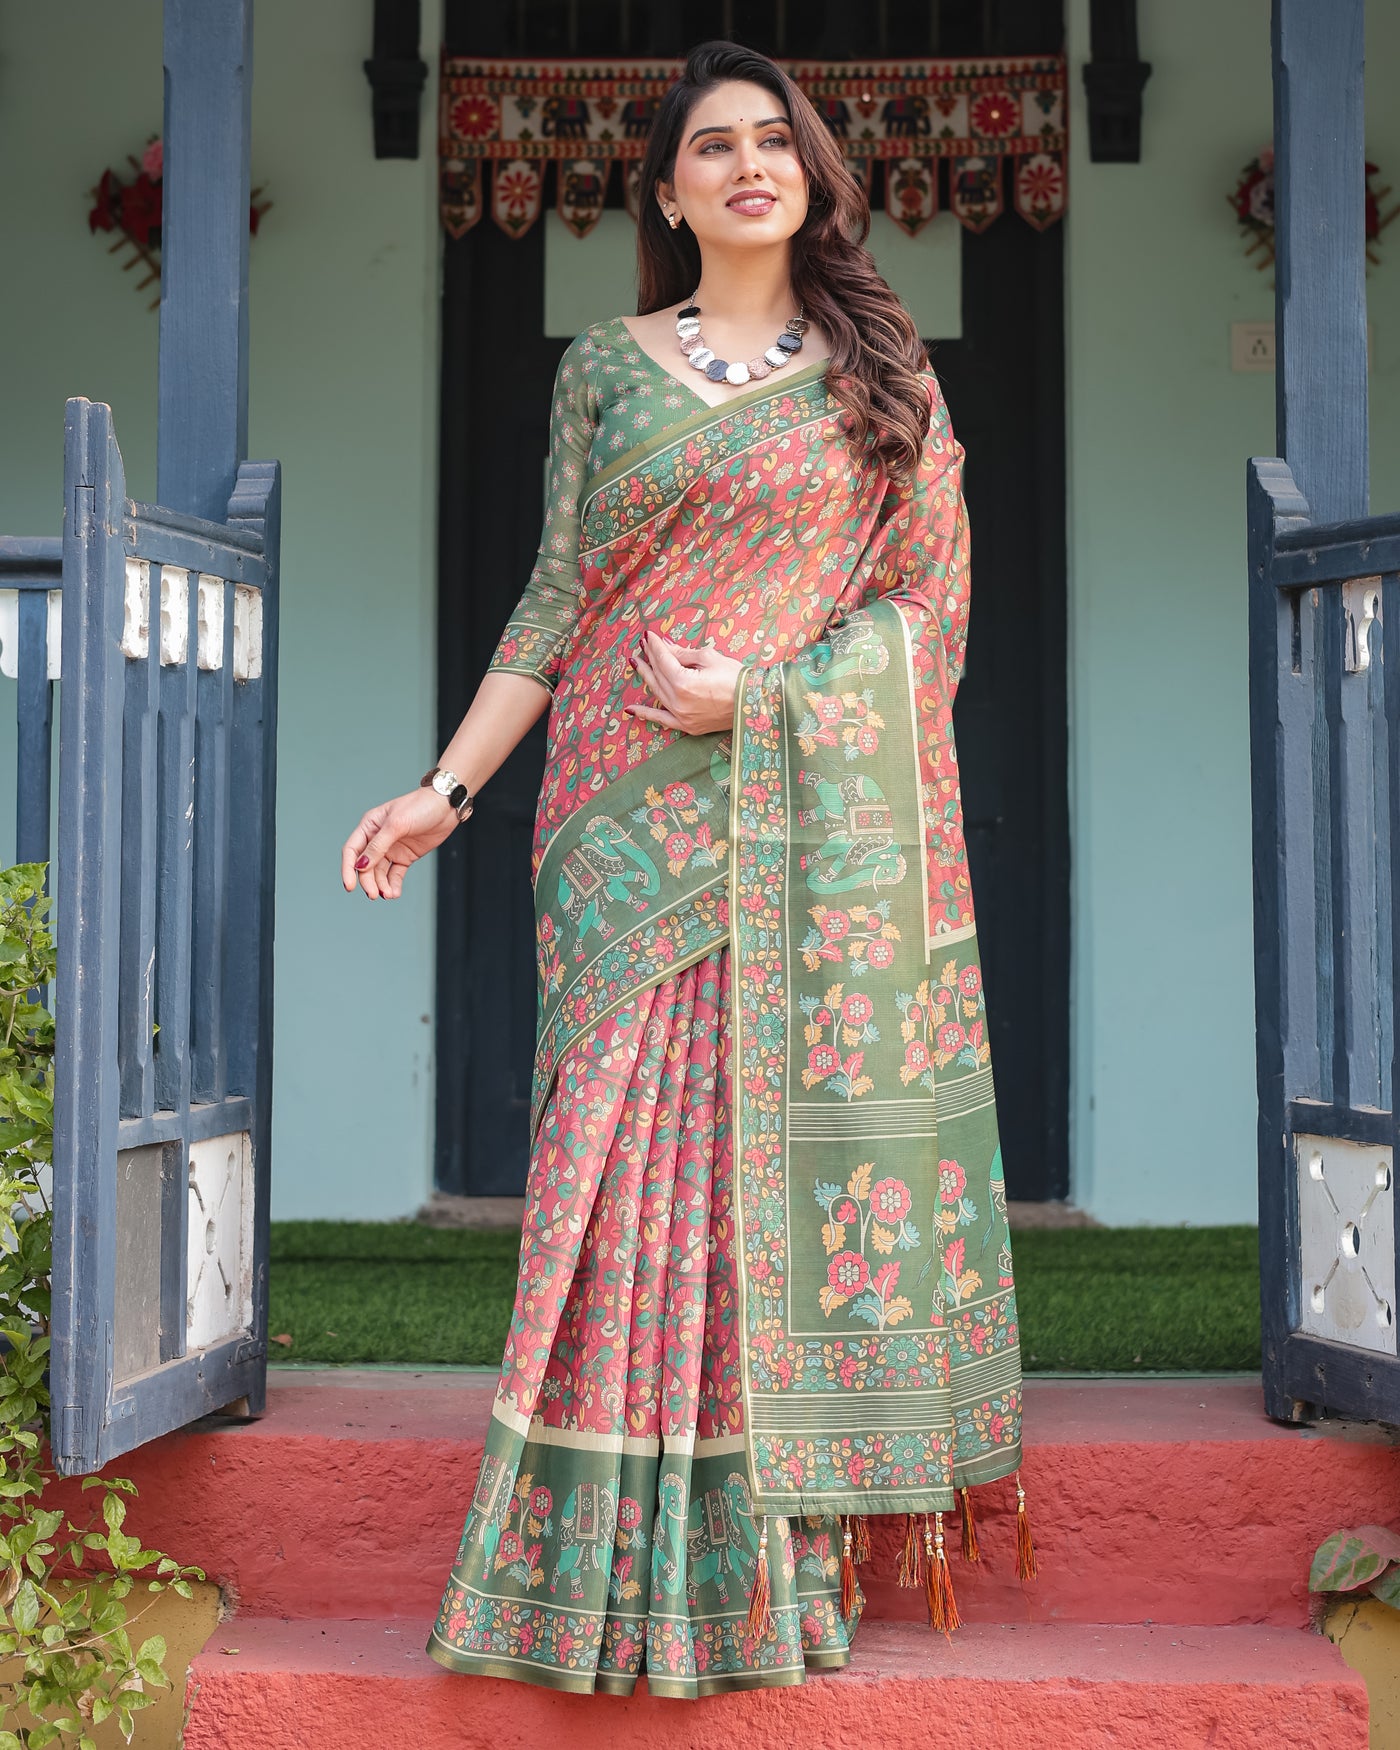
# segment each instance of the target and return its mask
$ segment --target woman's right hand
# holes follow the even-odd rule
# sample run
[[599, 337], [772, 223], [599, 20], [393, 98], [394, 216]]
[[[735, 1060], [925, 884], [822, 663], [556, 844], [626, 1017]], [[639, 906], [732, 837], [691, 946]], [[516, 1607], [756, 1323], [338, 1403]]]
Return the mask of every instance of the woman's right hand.
[[367, 811], [342, 849], [342, 884], [348, 893], [358, 884], [369, 899], [400, 897], [405, 873], [412, 864], [446, 840], [459, 821], [448, 800], [430, 787], [421, 787]]

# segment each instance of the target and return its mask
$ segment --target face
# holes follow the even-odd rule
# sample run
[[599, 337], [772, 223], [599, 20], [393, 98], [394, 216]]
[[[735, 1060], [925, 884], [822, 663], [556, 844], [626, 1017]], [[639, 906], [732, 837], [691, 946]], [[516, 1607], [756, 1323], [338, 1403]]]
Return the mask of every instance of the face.
[[808, 210], [807, 178], [797, 154], [785, 104], [764, 86], [736, 80], [714, 87], [699, 98], [683, 125], [671, 183], [657, 185], [664, 215], [678, 214], [700, 242], [722, 247], [773, 246], [798, 232]]

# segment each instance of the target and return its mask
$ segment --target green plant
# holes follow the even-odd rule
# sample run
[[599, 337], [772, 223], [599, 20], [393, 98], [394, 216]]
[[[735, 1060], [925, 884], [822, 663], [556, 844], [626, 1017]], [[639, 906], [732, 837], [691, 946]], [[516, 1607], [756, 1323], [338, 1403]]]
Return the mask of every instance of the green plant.
[[1368, 1593], [1391, 1607], [1400, 1609], [1400, 1534], [1381, 1526], [1366, 1525], [1333, 1533], [1319, 1546], [1312, 1563], [1309, 1582], [1310, 1591], [1315, 1595]]
[[126, 1602], [141, 1576], [150, 1595], [171, 1588], [184, 1597], [203, 1574], [141, 1544], [123, 1530], [131, 1481], [91, 1476], [81, 1483], [92, 1511], [81, 1524], [65, 1505], [48, 1505], [58, 1480], [47, 1458], [50, 1404], [47, 1372], [51, 1299], [52, 1213], [43, 1182], [52, 1155], [54, 1022], [38, 996], [54, 977], [55, 957], [40, 863], [0, 869], [0, 1340], [0, 1659], [0, 1750], [39, 1750], [54, 1744], [93, 1750], [92, 1728], [112, 1716], [129, 1743], [136, 1711], [152, 1701], [146, 1685], [167, 1687], [164, 1639], [154, 1635], [134, 1646], [129, 1627], [141, 1613]]

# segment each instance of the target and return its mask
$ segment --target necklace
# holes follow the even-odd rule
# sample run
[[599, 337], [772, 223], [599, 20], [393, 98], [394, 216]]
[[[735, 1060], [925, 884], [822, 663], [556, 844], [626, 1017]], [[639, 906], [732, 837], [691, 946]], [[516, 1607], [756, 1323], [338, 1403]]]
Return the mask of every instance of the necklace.
[[709, 380], [739, 386], [751, 380], [760, 380], [786, 364], [803, 346], [803, 335], [808, 325], [800, 308], [797, 314], [789, 319], [773, 345], [759, 357], [745, 362], [738, 361], [731, 363], [720, 358], [706, 344], [701, 333], [700, 308], [693, 299], [678, 312], [676, 327], [680, 351], [687, 357], [692, 367], [703, 372]]

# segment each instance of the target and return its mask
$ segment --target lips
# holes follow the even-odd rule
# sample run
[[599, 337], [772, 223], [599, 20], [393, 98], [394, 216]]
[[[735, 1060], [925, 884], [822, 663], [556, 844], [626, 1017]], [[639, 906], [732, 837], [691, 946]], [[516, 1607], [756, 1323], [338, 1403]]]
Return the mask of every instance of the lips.
[[737, 194], [726, 203], [729, 209], [749, 216], [763, 216], [770, 212], [776, 204], [776, 198], [768, 193], [752, 193]]

